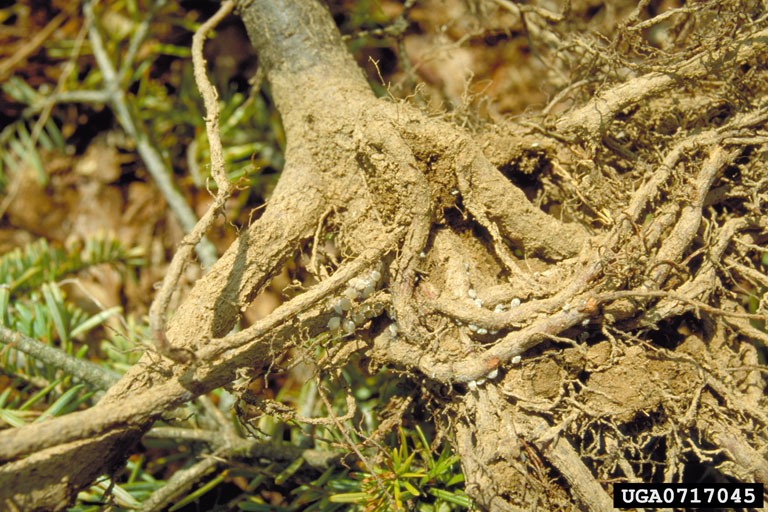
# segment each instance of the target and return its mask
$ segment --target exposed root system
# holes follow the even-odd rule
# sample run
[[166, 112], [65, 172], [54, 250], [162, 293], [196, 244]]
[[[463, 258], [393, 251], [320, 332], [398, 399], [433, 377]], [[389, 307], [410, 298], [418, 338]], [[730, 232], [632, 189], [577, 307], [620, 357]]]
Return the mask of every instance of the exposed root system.
[[[576, 1], [565, 14], [525, 11], [530, 36], [545, 42], [553, 73], [571, 67], [579, 75], [556, 101], [569, 101], [574, 107], [552, 104], [539, 117], [493, 125], [471, 134], [445, 119], [432, 118], [408, 103], [375, 98], [343, 44], [326, 10], [312, 2], [295, 2], [293, 17], [276, 17], [259, 1], [245, 6], [242, 15], [260, 55], [285, 124], [288, 143], [285, 172], [265, 211], [197, 284], [168, 324], [167, 342], [195, 358], [188, 365], [150, 354], [111, 389], [95, 410], [0, 434], [0, 457], [6, 460], [37, 452], [0, 468], [0, 488], [9, 489], [8, 479], [34, 470], [34, 462], [67, 453], [78, 460], [97, 446], [102, 451], [150, 424], [159, 414], [216, 387], [232, 383], [241, 367], [259, 377], [285, 349], [324, 331], [340, 334], [334, 358], [318, 364], [340, 364], [354, 351], [364, 352], [371, 362], [409, 372], [422, 386], [439, 426], [460, 454], [470, 496], [489, 510], [612, 508], [611, 481], [693, 482], [705, 470], [719, 479], [768, 483], [766, 383], [766, 259], [768, 182], [768, 32], [764, 2], [697, 3], [657, 20], [642, 17], [640, 7], [602, 36], [568, 33], [569, 23], [587, 8]], [[318, 283], [245, 330], [228, 335], [237, 317], [288, 259], [309, 243]], [[651, 47], [643, 34], [657, 23], [666, 23], [664, 49]], [[335, 263], [318, 242], [330, 233], [342, 259]], [[519, 187], [523, 173], [535, 181], [535, 193]]]

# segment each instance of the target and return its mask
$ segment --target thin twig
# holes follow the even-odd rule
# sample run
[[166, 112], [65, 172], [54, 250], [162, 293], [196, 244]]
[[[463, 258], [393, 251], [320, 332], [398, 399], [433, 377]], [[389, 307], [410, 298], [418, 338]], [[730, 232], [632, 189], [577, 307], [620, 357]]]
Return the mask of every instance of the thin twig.
[[258, 439], [244, 439], [238, 436], [223, 438], [220, 431], [207, 430], [173, 427], [153, 427], [145, 435], [152, 438], [163, 439], [183, 440], [208, 443], [221, 456], [244, 456], [254, 459], [267, 459], [277, 461], [290, 461], [302, 457], [308, 465], [316, 469], [325, 469], [339, 463], [342, 459], [341, 454], [336, 452], [312, 449], [306, 449], [287, 443], [269, 441]]
[[317, 390], [328, 411], [329, 416], [333, 419], [336, 426], [344, 438], [348, 445], [355, 453], [371, 475], [375, 480], [379, 488], [385, 495], [392, 510], [398, 510], [392, 497], [384, 485], [377, 473], [373, 469], [366, 456], [364, 456], [355, 443], [350, 437], [347, 430], [333, 411], [332, 405], [325, 394], [322, 390], [321, 383], [318, 378], [317, 386]]
[[45, 109], [49, 104], [62, 103], [83, 103], [100, 104], [109, 103], [111, 96], [109, 92], [103, 89], [95, 90], [90, 90], [76, 89], [78, 90], [54, 92], [43, 101], [33, 103], [24, 111], [24, 115], [30, 115], [38, 111]]
[[150, 496], [147, 500], [142, 503], [142, 512], [150, 512], [162, 510], [173, 502], [179, 495], [215, 468], [221, 461], [211, 456], [205, 456], [192, 466], [175, 472], [165, 485], [161, 487]]
[[[154, 147], [138, 122], [134, 120], [127, 102], [125, 92], [121, 87], [116, 70], [105, 49], [99, 30], [93, 22], [94, 16], [92, 3], [87, 1], [84, 5], [85, 20], [89, 25], [88, 34], [92, 51], [103, 77], [105, 91], [108, 95], [108, 99], [117, 119], [127, 134], [135, 140], [137, 150], [148, 171], [186, 232], [191, 232], [197, 222], [195, 214], [184, 198], [172, 183], [171, 173], [158, 150]], [[210, 267], [217, 259], [216, 248], [206, 239], [202, 239], [197, 248], [197, 253], [204, 267]]]
[[555, 95], [554, 97], [542, 111], [541, 114], [543, 116], [547, 116], [555, 106], [559, 103], [569, 94], [574, 90], [590, 82], [587, 78], [579, 81], [570, 84]]
[[218, 95], [216, 90], [207, 78], [206, 65], [203, 55], [203, 47], [206, 36], [234, 7], [234, 1], [230, 0], [223, 3], [215, 15], [200, 26], [193, 36], [192, 51], [195, 79], [205, 104], [206, 112], [206, 129], [209, 142], [212, 173], [218, 188], [214, 202], [189, 233], [185, 236], [170, 263], [160, 288], [150, 308], [149, 317], [150, 329], [153, 340], [160, 352], [178, 362], [189, 362], [190, 358], [188, 354], [174, 349], [170, 346], [165, 335], [167, 310], [173, 293], [184, 270], [191, 259], [193, 250], [213, 224], [217, 216], [222, 213], [232, 190], [232, 186], [226, 174], [222, 145], [219, 132], [219, 118]]
[[207, 415], [214, 421], [219, 428], [219, 436], [230, 436], [228, 437], [236, 436], [236, 432], [232, 421], [225, 416], [223, 412], [219, 409], [207, 395], [200, 395], [197, 399]]
[[61, 12], [48, 23], [41, 31], [37, 33], [11, 56], [1, 61], [0, 62], [0, 80], [4, 80], [7, 74], [22, 61], [38, 49], [68, 17], [69, 13], [65, 12]]
[[263, 412], [269, 415], [278, 416], [284, 421], [289, 421], [291, 420], [312, 425], [332, 425], [339, 421], [348, 421], [352, 419], [356, 413], [356, 403], [352, 395], [347, 395], [347, 405], [348, 411], [344, 416], [337, 418], [322, 417], [318, 418], [309, 417], [299, 414], [291, 407], [274, 400], [259, 399], [254, 405], [263, 410]]
[[321, 243], [320, 239], [325, 221], [330, 213], [334, 211], [332, 207], [329, 207], [323, 214], [317, 224], [312, 245], [311, 256], [310, 263], [308, 267], [309, 271], [313, 273], [318, 280], [323, 277], [327, 277], [327, 271], [325, 276], [321, 275], [321, 269], [318, 260], [318, 250]]
[[646, 29], [658, 24], [672, 16], [679, 14], [687, 14], [694, 13], [701, 10], [710, 8], [717, 3], [717, 0], [713, 2], [704, 3], [691, 7], [689, 6], [672, 9], [647, 20], [633, 24], [627, 27], [627, 30], [632, 31], [637, 31]]
[[98, 389], [105, 390], [120, 379], [120, 375], [88, 361], [73, 357], [60, 350], [0, 325], [0, 342], [23, 352], [46, 364], [56, 367], [66, 372]]
[[735, 311], [729, 311], [711, 306], [701, 301], [695, 300], [675, 292], [660, 290], [627, 290], [614, 292], [598, 296], [596, 300], [601, 304], [624, 298], [641, 297], [658, 297], [670, 299], [692, 305], [697, 309], [719, 316], [746, 319], [766, 322], [766, 316]]
[[556, 23], [563, 20], [563, 15], [555, 13], [544, 8], [533, 5], [518, 4], [508, 0], [492, 0], [497, 4], [514, 14], [519, 16], [522, 13], [534, 13], [538, 15], [549, 22]]

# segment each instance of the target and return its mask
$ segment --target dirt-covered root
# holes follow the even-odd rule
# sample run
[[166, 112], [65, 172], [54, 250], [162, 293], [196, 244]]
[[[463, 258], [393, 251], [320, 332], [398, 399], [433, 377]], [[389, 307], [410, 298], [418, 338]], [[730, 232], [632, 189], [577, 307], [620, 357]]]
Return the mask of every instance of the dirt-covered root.
[[[683, 481], [699, 463], [732, 479], [764, 481], [764, 427], [768, 425], [758, 353], [750, 340], [765, 340], [765, 313], [747, 313], [736, 301], [718, 296], [740, 294], [727, 284], [735, 279], [722, 263], [729, 260], [755, 291], [766, 287], [764, 274], [753, 270], [766, 241], [765, 219], [754, 215], [756, 205], [765, 203], [768, 185], [761, 167], [765, 139], [746, 135], [752, 130], [764, 129], [768, 114], [763, 106], [734, 114], [711, 129], [680, 132], [663, 155], [642, 147], [643, 166], [654, 170], [635, 183], [628, 176], [619, 195], [598, 198], [603, 207], [616, 213], [611, 225], [596, 237], [566, 266], [537, 261], [536, 272], [515, 274], [525, 263], [507, 262], [498, 242], [504, 213], [485, 209], [494, 202], [477, 202], [476, 182], [466, 178], [486, 166], [457, 135], [432, 144], [441, 149], [426, 159], [423, 142], [426, 136], [411, 124], [406, 136], [423, 162], [437, 203], [449, 207], [435, 212], [436, 223], [414, 293], [426, 334], [421, 340], [382, 333], [374, 338], [372, 358], [422, 372], [427, 379], [453, 385], [452, 390], [463, 396], [443, 427], [452, 431], [468, 475], [468, 489], [485, 507], [505, 510], [530, 503], [513, 491], [537, 474], [560, 490], [570, 486], [583, 507], [601, 511], [609, 501], [603, 481]], [[536, 453], [540, 464], [528, 467], [496, 445], [501, 436], [517, 439]], [[548, 158], [563, 157], [557, 141], [549, 141]], [[500, 389], [505, 394], [490, 405], [481, 402]], [[708, 454], [711, 447], [721, 448], [717, 465]], [[512, 411], [502, 421], [487, 411]], [[738, 184], [739, 177], [754, 185], [750, 192]], [[559, 495], [541, 486], [538, 497]], [[454, 175], [446, 171], [458, 162], [461, 171]], [[454, 201], [440, 192], [452, 186]], [[461, 211], [461, 217], [451, 215], [451, 207]], [[560, 504], [569, 509], [567, 496]]]
[[[148, 355], [88, 415], [76, 413], [0, 436], [3, 458], [38, 453], [0, 468], [2, 482], [33, 472], [38, 461], [69, 454], [72, 473], [87, 464], [100, 472], [125, 455], [119, 439], [130, 441], [158, 415], [216, 387], [261, 376], [292, 347], [322, 333], [343, 331], [371, 343], [339, 344], [326, 369], [342, 363], [351, 351], [367, 349], [373, 364], [392, 364], [443, 390], [430, 398], [446, 411], [438, 419], [452, 435], [468, 479], [468, 490], [484, 508], [504, 510], [531, 506], [569, 508], [574, 502], [593, 511], [611, 508], [604, 481], [682, 481], [687, 463], [700, 463], [731, 478], [765, 480], [765, 380], [754, 340], [765, 342], [765, 275], [758, 270], [768, 227], [759, 214], [768, 194], [764, 168], [765, 142], [766, 109], [745, 105], [702, 127], [695, 124], [653, 141], [639, 140], [628, 164], [628, 153], [590, 153], [604, 124], [589, 124], [584, 141], [568, 123], [552, 138], [539, 134], [544, 160], [560, 171], [562, 195], [585, 208], [561, 208], [563, 218], [588, 218], [594, 212], [607, 212], [588, 229], [556, 219], [534, 206], [510, 178], [499, 171], [470, 136], [407, 105], [374, 98], [322, 5], [310, 1], [293, 16], [284, 14], [303, 2], [243, 2], [245, 19], [282, 113], [288, 139], [286, 170], [264, 214], [235, 243], [187, 297], [169, 325], [169, 342], [196, 355], [189, 367]], [[234, 335], [226, 335], [241, 310], [290, 256], [300, 251], [310, 239], [320, 282], [289, 300], [270, 315]], [[64, 482], [59, 464], [35, 481], [55, 496], [70, 495], [83, 481]], [[621, 125], [653, 140], [653, 129], [626, 111]], [[603, 113], [601, 100], [592, 103], [601, 123], [617, 122], [625, 98]], [[330, 234], [341, 257], [335, 259], [316, 244]], [[615, 195], [572, 184], [609, 182]], [[745, 297], [759, 297], [754, 314], [741, 305]], [[736, 49], [758, 55], [764, 40]], [[94, 466], [95, 447], [112, 450]], [[536, 170], [554, 183], [546, 164]]]
[[[731, 477], [761, 480], [765, 468], [754, 455], [764, 448], [764, 398], [753, 390], [764, 388], [754, 353], [744, 348], [750, 320], [762, 320], [735, 303], [736, 291], [717, 296], [730, 278], [721, 263], [732, 256], [748, 275], [766, 227], [753, 215], [767, 189], [757, 170], [762, 143], [745, 132], [766, 126], [765, 108], [735, 109], [703, 129], [694, 123], [660, 139], [629, 107], [644, 98], [670, 89], [665, 77], [642, 75], [634, 85], [653, 82], [649, 91], [629, 84], [606, 90], [582, 112], [568, 113], [552, 138], [539, 134], [529, 147], [545, 148], [538, 172], [559, 185], [564, 198], [592, 209], [561, 208], [563, 219], [588, 219], [600, 212], [590, 230], [553, 218], [531, 204], [509, 177], [496, 169], [471, 136], [440, 120], [430, 119], [407, 105], [377, 100], [353, 83], [334, 83], [334, 92], [322, 88], [333, 79], [326, 74], [307, 79], [306, 98], [279, 98], [289, 132], [312, 150], [301, 153], [316, 167], [332, 213], [322, 218], [316, 233], [332, 232], [344, 259], [337, 265], [326, 265], [327, 283], [339, 279], [341, 284], [317, 289], [318, 304], [293, 325], [312, 333], [326, 325], [342, 324], [363, 339], [372, 339], [371, 360], [401, 367], [447, 390], [448, 398], [433, 397], [445, 410], [443, 429], [452, 433], [468, 478], [468, 490], [484, 507], [504, 510], [533, 505], [569, 508], [575, 503], [592, 510], [610, 509], [607, 481], [682, 481], [687, 463], [706, 462], [707, 443], [725, 449], [716, 469]], [[345, 272], [382, 233], [403, 231], [377, 250], [384, 256], [382, 290], [362, 300], [349, 279], [373, 272], [373, 260], [359, 264], [357, 274]], [[631, 150], [595, 154], [595, 143], [615, 123], [644, 136]], [[761, 38], [732, 48], [740, 62], [752, 61], [764, 45]], [[245, 352], [281, 338], [264, 331], [243, 334]], [[281, 75], [278, 68], [269, 78], [276, 90], [295, 88], [295, 74]], [[696, 57], [679, 68], [695, 80], [708, 68]], [[609, 183], [612, 194], [583, 186], [570, 173], [587, 168], [581, 182]], [[757, 192], [738, 189], [737, 170], [754, 182]], [[365, 317], [375, 307], [391, 309], [393, 320]], [[603, 99], [631, 91], [609, 106]], [[586, 132], [577, 130], [580, 114], [587, 122]], [[554, 180], [547, 162], [561, 174]]]
[[[122, 457], [114, 460], [114, 465], [102, 466], [99, 462], [105, 459], [104, 453], [124, 454], [132, 449], [143, 433], [139, 428], [112, 430], [88, 440], [62, 444], [53, 448], [37, 452], [24, 459], [3, 464], [0, 474], [0, 500], [5, 510], [30, 511], [34, 510], [45, 511], [64, 510], [75, 498], [79, 491], [107, 472], [116, 470], [122, 461]], [[79, 468], [80, 472], [74, 472], [72, 468]]]
[[[532, 508], [556, 509], [569, 507], [575, 497], [583, 508], [596, 512], [611, 509], [612, 501], [606, 492], [593, 478], [590, 470], [582, 461], [578, 453], [561, 432], [568, 425], [551, 425], [542, 418], [511, 405], [501, 393], [500, 387], [488, 385], [467, 394], [450, 408], [451, 424], [467, 482], [467, 492], [486, 510], [528, 510]], [[549, 467], [554, 467], [568, 486], [559, 483]]]
[[422, 124], [420, 130], [412, 124], [406, 126], [406, 136], [416, 152], [422, 153], [431, 164], [429, 170], [433, 179], [435, 173], [446, 173], [454, 178], [457, 192], [455, 196], [480, 225], [491, 234], [500, 258], [504, 253], [498, 246], [512, 247], [521, 250], [528, 256], [537, 256], [550, 261], [559, 261], [565, 258], [575, 256], [588, 238], [587, 231], [577, 223], [565, 222], [545, 213], [530, 202], [523, 191], [502, 174], [489, 160], [482, 150], [478, 142], [448, 123], [430, 119]]
[[448, 222], [451, 216], [469, 214], [469, 220], [488, 232], [493, 250], [488, 256], [502, 262], [504, 272], [536, 288], [539, 294], [553, 294], [558, 290], [545, 291], [520, 269], [518, 260], [512, 254], [512, 247], [556, 261], [577, 254], [587, 238], [585, 230], [577, 225], [564, 223], [548, 215], [532, 205], [521, 191], [492, 166], [477, 145], [457, 128], [447, 123], [427, 118], [409, 105], [382, 101], [370, 97], [354, 107], [366, 113], [357, 119], [354, 134], [356, 155], [347, 175], [360, 179], [368, 202], [368, 218], [340, 215], [341, 231], [346, 235], [336, 240], [342, 248], [353, 248], [373, 235], [365, 229], [390, 230], [400, 226], [407, 229], [406, 237], [388, 274], [397, 324], [405, 339], [418, 347], [429, 343], [421, 306], [424, 301], [413, 296], [420, 275], [425, 275], [427, 262], [431, 279], [442, 280], [447, 271], [439, 262], [451, 260], [453, 246], [432, 244], [437, 227]]
[[707, 75], [714, 76], [731, 73], [739, 67], [754, 60], [763, 57], [768, 46], [768, 29], [754, 30], [741, 37], [728, 41], [714, 52], [701, 52], [681, 63], [676, 64], [673, 71], [668, 69], [650, 72], [598, 94], [585, 105], [561, 117], [556, 123], [557, 130], [562, 134], [577, 133], [586, 140], [591, 141], [599, 140], [616, 116], [624, 110], [648, 98], [657, 98], [673, 88], [705, 78]]
[[742, 428], [730, 426], [710, 419], [700, 418], [696, 426], [706, 439], [715, 446], [720, 447], [727, 451], [729, 458], [733, 463], [732, 472], [745, 480], [753, 480], [768, 486], [768, 464], [764, 455], [764, 449], [755, 449], [750, 433]]

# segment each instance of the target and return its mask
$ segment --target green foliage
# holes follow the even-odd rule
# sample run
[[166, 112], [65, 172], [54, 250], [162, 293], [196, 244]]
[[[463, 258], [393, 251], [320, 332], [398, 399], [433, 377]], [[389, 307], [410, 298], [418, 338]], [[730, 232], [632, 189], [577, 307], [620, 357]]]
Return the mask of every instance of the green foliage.
[[154, 492], [163, 487], [167, 482], [156, 479], [146, 470], [145, 457], [141, 455], [131, 459], [126, 463], [127, 477], [124, 483], [117, 483], [105, 476], [87, 490], [79, 493], [77, 505], [68, 509], [71, 512], [100, 512], [104, 510], [103, 504], [111, 501], [117, 506], [111, 509], [115, 511], [124, 510], [132, 510], [140, 508], [142, 503]]
[[[20, 119], [11, 123], [0, 132], [0, 191], [4, 190], [7, 180], [6, 171], [19, 172], [23, 166], [28, 166], [34, 170], [40, 185], [47, 183], [48, 178], [39, 149], [47, 151], [63, 151], [65, 147], [64, 139], [59, 128], [54, 120], [48, 118], [41, 129], [35, 141], [29, 128], [30, 120]], [[14, 100], [27, 105], [31, 105], [41, 100], [41, 95], [22, 80], [17, 77], [11, 77], [0, 86], [3, 92]]]
[[[274, 183], [275, 174], [268, 177], [259, 174], [262, 168], [282, 169], [283, 163], [282, 153], [274, 149], [284, 144], [279, 118], [270, 112], [263, 98], [259, 95], [248, 95], [238, 92], [229, 92], [220, 100], [221, 118], [221, 134], [227, 171], [231, 181], [236, 182], [242, 187], [263, 192], [265, 186]], [[202, 123], [202, 112], [198, 111], [200, 116], [195, 124], [195, 146], [197, 150], [194, 156], [198, 167], [208, 169], [209, 155], [206, 132]], [[199, 173], [194, 178], [202, 183], [207, 176]], [[211, 187], [215, 182], [209, 180]], [[195, 89], [194, 93], [199, 95]]]
[[461, 489], [454, 487], [464, 483], [464, 478], [458, 466], [459, 457], [451, 454], [449, 447], [445, 445], [436, 459], [421, 428], [417, 425], [414, 431], [407, 435], [404, 429], [399, 428], [398, 446], [392, 449], [382, 465], [372, 468], [373, 473], [360, 472], [352, 474], [353, 479], [335, 480], [335, 485], [348, 492], [333, 494], [328, 500], [333, 503], [346, 503], [364, 506], [365, 511], [382, 511], [391, 509], [387, 494], [393, 499], [397, 510], [417, 510], [421, 512], [438, 512], [463, 509], [471, 507], [471, 501]]
[[[201, 98], [194, 79], [189, 47], [150, 39], [145, 44], [146, 51], [140, 53], [140, 58], [124, 76], [124, 86], [134, 92], [127, 97], [139, 124], [158, 148], [187, 148], [186, 155], [165, 153], [166, 158], [185, 160], [193, 184], [199, 188], [215, 187], [215, 182], [206, 180], [210, 176], [208, 143], [205, 128], [205, 114]], [[283, 166], [281, 147], [286, 146], [279, 116], [257, 90], [247, 94], [240, 92], [224, 78], [216, 79], [215, 69], [208, 68], [220, 95], [220, 130], [226, 166], [230, 179], [255, 192], [263, 192], [265, 187], [274, 183], [275, 176], [266, 177], [260, 174], [260, 169], [268, 167], [278, 172]], [[133, 14], [131, 20], [125, 22], [134, 27], [142, 23], [150, 23], [150, 35], [153, 26], [164, 27], [165, 32], [171, 26], [190, 35], [199, 27], [176, 3], [168, 2], [158, 9], [153, 18], [131, 8], [126, 5]], [[108, 52], [122, 56], [127, 50], [136, 30], [104, 32], [109, 38]], [[103, 86], [99, 68], [94, 68], [81, 82], [95, 88]], [[163, 67], [170, 67], [174, 71], [168, 76], [156, 76], [157, 60], [164, 58]], [[118, 4], [106, 8], [112, 16], [128, 18]]]
[[56, 281], [67, 275], [76, 273], [92, 266], [106, 263], [115, 265], [138, 266], [144, 264], [143, 251], [139, 248], [125, 248], [116, 238], [102, 234], [98, 234], [80, 242], [73, 243], [64, 248], [52, 246], [42, 238], [23, 249], [17, 249], [0, 256], [0, 285], [6, 286], [12, 297], [41, 287], [43, 283]]
[[[412, 429], [399, 428], [397, 434], [390, 434], [378, 446], [366, 442], [380, 426], [378, 419], [383, 408], [392, 401], [402, 400], [407, 388], [407, 382], [393, 377], [390, 372], [382, 371], [368, 376], [354, 358], [342, 371], [339, 379], [324, 378], [321, 384], [326, 395], [332, 398], [333, 413], [337, 418], [346, 414], [346, 395], [350, 392], [355, 398], [358, 413], [343, 424], [348, 436], [359, 447], [368, 446], [363, 452], [373, 471], [349, 471], [340, 466], [330, 468], [317, 478], [306, 481], [307, 472], [301, 458], [284, 465], [275, 465], [275, 471], [258, 479], [262, 487], [278, 486], [286, 500], [279, 507], [269, 504], [256, 494], [249, 496], [237, 504], [242, 511], [332, 511], [337, 510], [382, 511], [391, 509], [382, 486], [402, 510], [418, 510], [424, 512], [463, 510], [471, 508], [471, 502], [463, 491], [464, 478], [456, 456], [448, 444], [443, 444], [436, 453], [422, 428], [417, 425]], [[307, 425], [282, 421], [274, 416], [264, 415], [254, 424], [253, 434], [271, 440], [290, 439], [293, 445], [319, 450], [334, 451], [349, 444], [335, 425]], [[286, 386], [281, 389], [275, 399], [294, 403], [293, 408], [301, 414], [316, 417], [329, 415], [318, 398], [319, 391], [315, 380], [308, 380], [296, 395]], [[324, 335], [328, 347], [341, 340]], [[362, 463], [356, 462], [358, 468], [366, 468]], [[326, 349], [317, 348], [321, 355]]]
[[[66, 296], [57, 280], [98, 264], [111, 264], [131, 267], [142, 263], [141, 250], [127, 249], [114, 238], [99, 235], [88, 239], [81, 245], [72, 245], [66, 248], [52, 247], [47, 241], [42, 240], [0, 256], [0, 325], [35, 339], [58, 346], [64, 353], [83, 360], [90, 346], [76, 341], [86, 339], [90, 333], [108, 319], [121, 314], [121, 308], [115, 307], [93, 314], [87, 313]], [[0, 421], [12, 426], [19, 426], [48, 417], [66, 414], [89, 402], [94, 393], [81, 384], [76, 384], [57, 367], [36, 360], [10, 346], [0, 352], [0, 371], [12, 380], [0, 397]]]

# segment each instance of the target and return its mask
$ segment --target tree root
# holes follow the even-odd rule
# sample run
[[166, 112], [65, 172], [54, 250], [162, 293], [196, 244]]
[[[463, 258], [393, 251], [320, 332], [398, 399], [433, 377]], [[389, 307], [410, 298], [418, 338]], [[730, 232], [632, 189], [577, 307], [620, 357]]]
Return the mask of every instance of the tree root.
[[[0, 433], [0, 459], [13, 461], [0, 467], [0, 497], [8, 503], [58, 506], [94, 477], [122, 460], [129, 445], [163, 413], [217, 387], [231, 384], [245, 368], [253, 379], [267, 371], [303, 333], [320, 334], [348, 308], [366, 306], [351, 281], [377, 268], [388, 291], [378, 290], [369, 301], [389, 301], [392, 325], [381, 315], [376, 322], [357, 322], [350, 330], [371, 343], [367, 354], [377, 364], [393, 364], [451, 391], [441, 398], [443, 430], [451, 431], [467, 477], [467, 489], [481, 507], [503, 510], [573, 505], [573, 498], [551, 480], [552, 473], [567, 480], [579, 505], [593, 511], [612, 507], [605, 478], [647, 478], [644, 455], [629, 460], [625, 453], [643, 451], [621, 433], [621, 428], [657, 413], [661, 427], [677, 433], [695, 429], [727, 453], [748, 477], [767, 482], [768, 471], [758, 449], [765, 433], [754, 433], [759, 443], [744, 437], [747, 421], [768, 422], [755, 404], [727, 406], [733, 424], [703, 414], [710, 390], [735, 404], [730, 388], [720, 387], [720, 371], [688, 353], [685, 344], [721, 336], [720, 348], [742, 336], [764, 341], [766, 334], [746, 321], [764, 319], [764, 312], [750, 313], [729, 297], [720, 308], [711, 304], [736, 234], [766, 227], [764, 220], [720, 221], [711, 191], [716, 184], [733, 187], [726, 171], [753, 159], [740, 132], [766, 123], [766, 108], [733, 115], [721, 126], [680, 135], [665, 156], [646, 151], [644, 165], [655, 170], [641, 183], [616, 175], [632, 193], [626, 205], [610, 201], [600, 211], [612, 211], [612, 226], [595, 235], [579, 224], [563, 222], [539, 209], [493, 165], [479, 145], [457, 127], [428, 117], [409, 105], [375, 99], [345, 48], [329, 14], [318, 2], [242, 2], [243, 17], [264, 66], [288, 135], [285, 170], [265, 212], [196, 284], [168, 325], [167, 344], [194, 357], [174, 360], [148, 354], [115, 385], [94, 409]], [[708, 64], [698, 55], [677, 67], [677, 75], [650, 73], [608, 90], [585, 106], [560, 118], [548, 155], [591, 145], [624, 108], [673, 86], [679, 78], [696, 79], [730, 59], [744, 63], [764, 49], [768, 32], [758, 31], [717, 52]], [[307, 239], [315, 237], [312, 259], [321, 282], [246, 329], [228, 335], [241, 312]], [[334, 241], [344, 258], [340, 264], [319, 268], [317, 243], [330, 221], [337, 227]], [[600, 439], [608, 431], [620, 473], [604, 461], [605, 447], [584, 448], [585, 438]], [[32, 500], [2, 493], [37, 472]], [[675, 479], [684, 444], [674, 442], [663, 456], [672, 465], [663, 478]], [[661, 324], [673, 349], [655, 349], [648, 333]], [[678, 340], [685, 327], [676, 317], [693, 310], [697, 335]], [[499, 380], [521, 376], [516, 383], [533, 391], [506, 388]], [[735, 261], [747, 275], [753, 254]], [[69, 458], [66, 474], [81, 475], [63, 483], [64, 459]], [[667, 436], [643, 425], [651, 439]], [[361, 346], [339, 349], [340, 359]], [[738, 333], [726, 341], [726, 323]], [[342, 293], [349, 291], [352, 298], [341, 308]], [[162, 303], [156, 318], [165, 319]], [[753, 374], [749, 386], [760, 388]]]

